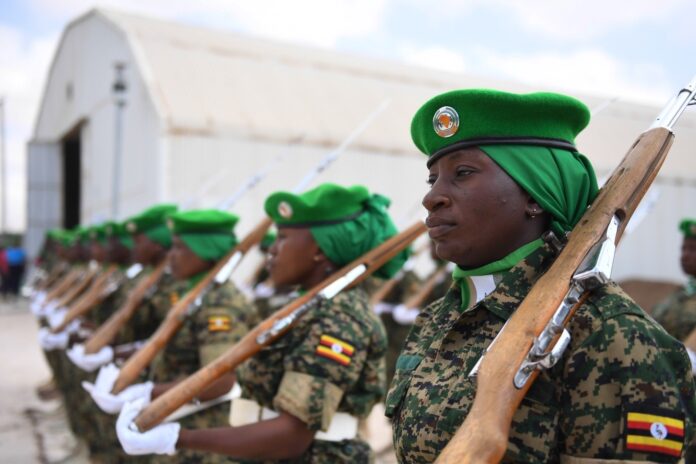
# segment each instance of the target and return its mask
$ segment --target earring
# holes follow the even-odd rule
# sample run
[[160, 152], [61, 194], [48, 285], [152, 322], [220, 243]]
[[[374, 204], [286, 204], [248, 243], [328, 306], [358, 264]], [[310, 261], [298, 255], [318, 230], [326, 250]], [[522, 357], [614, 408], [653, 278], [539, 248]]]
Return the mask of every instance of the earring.
[[537, 215], [540, 212], [536, 209], [532, 209], [528, 214], [530, 217], [530, 218], [534, 219]]
[[325, 269], [325, 275], [331, 275], [333, 273], [333, 269], [332, 266], [327, 266]]

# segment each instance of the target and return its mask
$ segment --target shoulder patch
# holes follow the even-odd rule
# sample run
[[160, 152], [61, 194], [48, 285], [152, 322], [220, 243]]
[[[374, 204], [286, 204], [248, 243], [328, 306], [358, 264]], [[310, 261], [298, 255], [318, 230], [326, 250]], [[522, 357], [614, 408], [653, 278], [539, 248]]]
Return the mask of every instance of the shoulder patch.
[[230, 316], [219, 315], [217, 316], [208, 316], [208, 328], [209, 332], [225, 332], [230, 331], [231, 325]]
[[338, 338], [324, 334], [321, 336], [320, 341], [316, 348], [315, 353], [317, 355], [331, 360], [345, 366], [349, 365], [355, 350], [354, 346]]
[[684, 416], [677, 412], [658, 408], [632, 408], [627, 411], [625, 431], [626, 449], [640, 452], [680, 457], [682, 452], [684, 440]]

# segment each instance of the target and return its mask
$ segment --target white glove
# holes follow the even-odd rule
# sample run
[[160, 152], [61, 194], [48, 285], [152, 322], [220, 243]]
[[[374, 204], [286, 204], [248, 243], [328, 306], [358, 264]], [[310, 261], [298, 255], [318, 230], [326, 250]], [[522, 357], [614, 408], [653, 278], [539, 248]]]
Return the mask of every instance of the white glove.
[[109, 346], [102, 347], [97, 353], [89, 354], [85, 354], [84, 344], [76, 344], [71, 348], [65, 352], [72, 362], [86, 372], [92, 372], [104, 364], [110, 363], [113, 359], [113, 349]]
[[380, 303], [375, 304], [373, 310], [375, 314], [379, 315], [392, 313], [393, 310], [395, 306], [394, 304], [382, 302], [378, 302]]
[[53, 308], [50, 313], [47, 314], [48, 323], [51, 328], [54, 329], [62, 324], [63, 320], [64, 320], [66, 315], [67, 315], [68, 309], [64, 307], [59, 308], [55, 308], [55, 306], [48, 306]]
[[39, 343], [42, 348], [46, 351], [50, 351], [58, 349], [66, 349], [69, 339], [69, 335], [66, 331], [54, 334], [48, 328], [44, 327], [39, 329], [38, 336]]
[[45, 291], [38, 291], [32, 299], [30, 307], [32, 313], [37, 317], [41, 315], [43, 303], [45, 302], [46, 295], [47, 295]]
[[165, 454], [172, 455], [176, 453], [176, 444], [179, 437], [180, 428], [180, 423], [170, 423], [159, 425], [146, 432], [141, 433], [130, 427], [137, 416], [145, 405], [141, 399], [134, 402], [129, 402], [125, 404], [116, 422], [116, 430], [118, 438], [125, 452], [130, 455], [159, 454]]
[[420, 310], [417, 308], [409, 308], [402, 304], [398, 304], [394, 309], [392, 315], [394, 320], [398, 323], [402, 325], [410, 325], [414, 323], [417, 317], [420, 313]]
[[696, 352], [695, 352], [688, 348], [686, 348], [687, 353], [690, 359], [692, 368], [692, 374], [696, 376]]
[[[118, 368], [110, 364], [101, 369], [94, 384], [84, 381], [82, 383], [83, 388], [90, 394], [95, 402], [102, 411], [111, 414], [115, 414], [122, 410], [124, 403], [142, 399], [145, 404], [149, 403], [154, 386], [153, 382], [148, 382], [131, 385], [116, 395], [112, 394], [113, 385], [118, 375]], [[112, 376], [111, 365], [116, 371], [116, 376]], [[105, 375], [101, 374], [105, 371]]]
[[40, 310], [40, 314], [39, 315], [47, 318], [55, 312], [58, 307], [58, 301], [54, 300], [52, 300], [47, 303], [43, 304]]

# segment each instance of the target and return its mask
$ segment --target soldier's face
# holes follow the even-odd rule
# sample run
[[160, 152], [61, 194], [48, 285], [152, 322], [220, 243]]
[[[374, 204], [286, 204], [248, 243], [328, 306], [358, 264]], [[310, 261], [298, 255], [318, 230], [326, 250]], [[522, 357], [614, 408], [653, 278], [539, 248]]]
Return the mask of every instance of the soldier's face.
[[169, 263], [172, 275], [176, 280], [184, 280], [194, 276], [212, 267], [215, 264], [202, 259], [197, 255], [178, 237], [173, 237], [172, 244], [172, 248], [168, 255]]
[[431, 189], [425, 196], [422, 203], [429, 213], [426, 222], [429, 234], [435, 245], [437, 255], [441, 258], [455, 263], [464, 268], [476, 268], [502, 258], [527, 242], [520, 243], [520, 237], [529, 235], [529, 217], [527, 213], [530, 203], [530, 196], [489, 157], [477, 148], [467, 148], [442, 157], [431, 166], [428, 179]]
[[683, 271], [687, 274], [691, 276], [696, 276], [696, 238], [684, 238], [681, 251], [681, 264]]
[[149, 239], [144, 233], [138, 233], [132, 236], [134, 241], [133, 257], [134, 261], [144, 265], [152, 264], [163, 251], [163, 247]]
[[299, 228], [287, 228], [279, 227], [276, 240], [268, 251], [268, 257], [267, 266], [271, 280], [277, 289], [285, 286], [303, 285], [314, 272], [318, 263], [314, 258], [320, 251], [309, 229]]

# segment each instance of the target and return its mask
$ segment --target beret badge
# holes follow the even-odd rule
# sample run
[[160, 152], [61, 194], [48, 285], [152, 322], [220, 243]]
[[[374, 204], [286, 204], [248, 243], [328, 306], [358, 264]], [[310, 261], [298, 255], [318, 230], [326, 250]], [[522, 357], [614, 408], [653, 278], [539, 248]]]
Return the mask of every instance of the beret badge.
[[278, 212], [280, 216], [286, 219], [287, 219], [291, 218], [293, 214], [293, 210], [291, 206], [288, 202], [284, 201], [281, 201], [278, 205]]
[[452, 137], [458, 131], [459, 125], [459, 116], [457, 112], [454, 108], [447, 106], [443, 106], [436, 111], [433, 118], [433, 127], [436, 134], [444, 138]]

